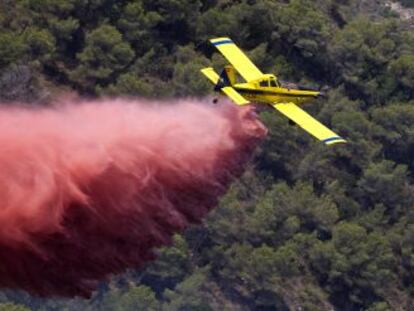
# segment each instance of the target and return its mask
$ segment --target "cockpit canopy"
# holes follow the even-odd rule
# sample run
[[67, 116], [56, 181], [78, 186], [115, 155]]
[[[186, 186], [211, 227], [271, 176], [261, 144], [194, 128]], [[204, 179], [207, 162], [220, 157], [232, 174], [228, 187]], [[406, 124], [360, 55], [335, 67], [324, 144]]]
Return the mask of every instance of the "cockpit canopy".
[[266, 75], [265, 74], [263, 78], [258, 81], [260, 87], [279, 87], [281, 86], [279, 82], [275, 76], [270, 74]]

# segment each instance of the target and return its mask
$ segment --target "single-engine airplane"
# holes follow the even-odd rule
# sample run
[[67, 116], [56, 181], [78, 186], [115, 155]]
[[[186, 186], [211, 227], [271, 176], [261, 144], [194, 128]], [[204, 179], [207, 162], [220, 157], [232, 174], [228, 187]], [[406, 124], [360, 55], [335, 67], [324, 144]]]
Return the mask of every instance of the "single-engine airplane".
[[[322, 95], [320, 91], [292, 89], [282, 86], [275, 75], [271, 74], [263, 74], [235, 44], [230, 38], [222, 37], [209, 40], [222, 54], [231, 64], [226, 66], [220, 76], [210, 67], [200, 70], [215, 86], [214, 90], [225, 94], [234, 102], [238, 105], [243, 105], [250, 104], [250, 101], [271, 105], [288, 118], [321, 141], [328, 145], [339, 143], [346, 143], [344, 139], [326, 127], [298, 106], [298, 105]], [[237, 83], [236, 70], [246, 81], [245, 83]]]

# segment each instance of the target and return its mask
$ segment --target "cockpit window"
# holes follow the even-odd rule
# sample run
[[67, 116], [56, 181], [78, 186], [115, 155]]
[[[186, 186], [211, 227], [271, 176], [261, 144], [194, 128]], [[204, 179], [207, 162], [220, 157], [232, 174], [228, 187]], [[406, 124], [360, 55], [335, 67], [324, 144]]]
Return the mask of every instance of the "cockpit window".
[[260, 81], [260, 86], [263, 87], [268, 87], [268, 81], [264, 80], [265, 81]]
[[276, 81], [275, 80], [271, 80], [270, 82], [270, 86], [273, 87], [277, 87]]

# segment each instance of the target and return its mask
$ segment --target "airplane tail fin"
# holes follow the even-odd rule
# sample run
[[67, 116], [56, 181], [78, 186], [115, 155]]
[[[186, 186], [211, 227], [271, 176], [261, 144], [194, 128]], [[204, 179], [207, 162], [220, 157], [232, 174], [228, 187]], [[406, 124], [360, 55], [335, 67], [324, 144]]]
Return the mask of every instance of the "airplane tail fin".
[[235, 68], [231, 65], [226, 65], [224, 68], [223, 73], [225, 72], [230, 83], [230, 85], [232, 85], [236, 84], [236, 72]]
[[226, 65], [219, 77], [212, 67], [204, 68], [200, 71], [215, 85], [215, 91], [217, 91], [221, 90], [221, 88], [229, 86], [233, 86], [236, 82], [236, 72], [233, 66], [229, 65]]
[[222, 88], [234, 85], [235, 84], [235, 80], [236, 78], [234, 69], [232, 66], [228, 65], [227, 67], [226, 65], [219, 77], [219, 79], [214, 89], [216, 91], [220, 91]]

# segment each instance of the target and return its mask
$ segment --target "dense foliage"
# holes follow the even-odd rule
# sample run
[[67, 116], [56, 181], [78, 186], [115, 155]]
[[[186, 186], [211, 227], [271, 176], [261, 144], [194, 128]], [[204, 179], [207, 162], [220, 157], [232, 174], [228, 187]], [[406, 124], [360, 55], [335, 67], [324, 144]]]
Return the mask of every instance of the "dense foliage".
[[277, 73], [281, 79], [328, 88], [328, 98], [309, 105], [308, 110], [348, 140], [348, 145], [327, 148], [274, 112], [263, 112], [261, 118], [269, 128], [269, 133], [243, 177], [237, 181], [204, 223], [176, 236], [174, 246], [159, 250], [159, 259], [142, 270], [129, 272], [103, 285], [90, 300], [74, 299], [40, 299], [23, 293], [3, 292], [0, 296], [0, 310], [333, 310], [409, 310], [414, 303], [414, 161], [414, 31], [378, 1], [334, 0], [211, 0], [207, 1], [193, 0], [2, 0], [0, 5], [0, 98], [2, 102], [25, 101], [37, 105], [47, 104], [58, 94], [75, 91], [85, 96], [126, 95], [147, 97], [202, 96], [211, 92], [211, 87], [199, 72], [200, 67], [211, 64], [219, 69], [225, 61], [205, 40], [225, 34], [240, 44], [264, 71]]

